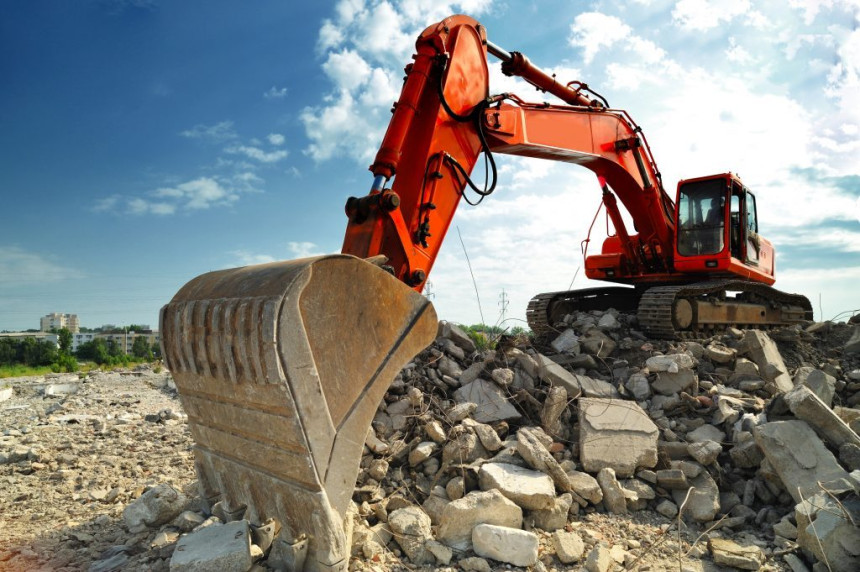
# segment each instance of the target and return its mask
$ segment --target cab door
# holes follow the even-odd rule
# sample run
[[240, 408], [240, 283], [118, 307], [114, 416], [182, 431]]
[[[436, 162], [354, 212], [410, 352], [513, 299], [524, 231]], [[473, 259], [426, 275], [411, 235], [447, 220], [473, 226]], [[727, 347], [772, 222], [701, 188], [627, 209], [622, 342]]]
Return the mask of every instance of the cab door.
[[761, 249], [761, 242], [758, 234], [757, 213], [755, 197], [752, 193], [746, 190], [744, 194], [744, 212], [742, 229], [745, 254], [744, 260], [745, 264], [756, 266], [759, 265]]

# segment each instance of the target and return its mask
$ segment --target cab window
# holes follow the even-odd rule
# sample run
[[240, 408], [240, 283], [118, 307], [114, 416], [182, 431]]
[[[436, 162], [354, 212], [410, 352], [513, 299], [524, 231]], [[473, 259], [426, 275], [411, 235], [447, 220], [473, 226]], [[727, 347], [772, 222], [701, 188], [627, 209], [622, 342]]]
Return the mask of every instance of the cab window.
[[685, 256], [716, 254], [724, 250], [726, 183], [724, 179], [713, 179], [682, 184], [679, 195], [678, 232], [678, 250], [680, 255]]

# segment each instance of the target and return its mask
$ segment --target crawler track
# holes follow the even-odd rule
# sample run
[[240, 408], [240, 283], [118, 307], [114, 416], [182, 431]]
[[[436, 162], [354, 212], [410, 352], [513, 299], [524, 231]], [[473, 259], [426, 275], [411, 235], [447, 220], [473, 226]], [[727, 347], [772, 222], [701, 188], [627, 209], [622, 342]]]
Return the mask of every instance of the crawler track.
[[[812, 307], [808, 299], [801, 295], [785, 293], [762, 284], [739, 280], [718, 280], [682, 285], [656, 286], [646, 290], [622, 287], [597, 288], [539, 294], [530, 301], [527, 311], [528, 324], [538, 337], [546, 337], [558, 332], [554, 325], [562, 320], [565, 315], [573, 312], [612, 308], [626, 312], [636, 311], [641, 329], [652, 338], [670, 339], [705, 331], [710, 328], [730, 326], [741, 327], [776, 327], [812, 319]], [[724, 309], [725, 314], [731, 316], [735, 310], [746, 304], [759, 304], [770, 309], [764, 317], [750, 318], [749, 313], [737, 321], [723, 320], [717, 323], [700, 320], [698, 313], [691, 308], [704, 302]], [[684, 319], [679, 320], [677, 307], [680, 300], [689, 313]], [[740, 292], [735, 298], [726, 298], [726, 292]]]

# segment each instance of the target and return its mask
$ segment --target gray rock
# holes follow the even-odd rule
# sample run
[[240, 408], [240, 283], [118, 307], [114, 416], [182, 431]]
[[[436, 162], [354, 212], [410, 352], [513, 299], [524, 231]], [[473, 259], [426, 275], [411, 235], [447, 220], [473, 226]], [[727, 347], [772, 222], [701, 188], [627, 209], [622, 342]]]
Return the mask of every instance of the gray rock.
[[691, 369], [683, 369], [677, 372], [658, 372], [656, 379], [652, 385], [652, 389], [660, 394], [669, 396], [686, 390], [692, 386], [697, 382], [697, 376]]
[[707, 466], [713, 464], [717, 459], [719, 455], [722, 451], [722, 447], [720, 443], [712, 440], [704, 440], [696, 442], [688, 443], [687, 450], [690, 456], [703, 465]]
[[459, 560], [457, 563], [459, 567], [468, 572], [493, 572], [488, 562], [484, 558], [476, 557], [467, 557]]
[[838, 463], [833, 455], [824, 445], [805, 421], [778, 421], [764, 424], [755, 428], [754, 432], [755, 440], [778, 475], [789, 494], [798, 502], [815, 494], [820, 491], [819, 485], [835, 493], [852, 489], [847, 472]]
[[521, 415], [508, 401], [501, 389], [492, 383], [479, 378], [454, 392], [454, 398], [461, 403], [471, 402], [477, 405], [471, 418], [483, 423], [491, 423], [499, 421], [520, 419]]
[[613, 564], [613, 560], [610, 553], [610, 549], [603, 543], [596, 544], [588, 554], [585, 564], [585, 569], [589, 572], [608, 572], [611, 568]]
[[673, 490], [686, 490], [689, 486], [687, 478], [683, 471], [680, 469], [663, 469], [657, 471], [657, 485], [663, 488]]
[[625, 386], [637, 401], [643, 401], [648, 399], [651, 395], [651, 388], [647, 376], [640, 373], [637, 373], [630, 376], [630, 378], [625, 382]]
[[452, 549], [435, 540], [430, 539], [425, 544], [426, 549], [435, 557], [437, 563], [445, 566], [449, 565], [453, 556], [453, 552]]
[[834, 396], [836, 389], [836, 379], [832, 376], [818, 369], [811, 369], [810, 367], [809, 371], [797, 374], [794, 379], [795, 385], [804, 385], [816, 394], [828, 407], [832, 406]]
[[567, 475], [573, 491], [579, 496], [595, 504], [602, 502], [603, 494], [599, 484], [595, 478], [586, 473], [578, 471], [572, 468], [572, 462], [570, 467], [566, 466], [567, 462], [561, 464]]
[[533, 566], [537, 561], [539, 544], [537, 535], [523, 530], [489, 524], [477, 524], [472, 531], [472, 541], [474, 550], [477, 555], [517, 566], [526, 567]]
[[678, 513], [678, 506], [667, 498], [658, 503], [655, 509], [658, 513], [670, 519], [674, 519]]
[[171, 521], [188, 507], [188, 499], [180, 492], [166, 484], [160, 484], [146, 492], [123, 509], [123, 519], [130, 532], [135, 533], [142, 532], [149, 527], [156, 527]]
[[582, 559], [585, 549], [585, 544], [582, 539], [577, 533], [559, 530], [553, 533], [552, 538], [553, 546], [555, 549], [556, 555], [563, 564], [568, 564], [578, 562]]
[[440, 519], [437, 539], [448, 546], [458, 550], [467, 550], [471, 543], [472, 530], [476, 525], [485, 523], [514, 528], [520, 528], [522, 524], [522, 509], [504, 496], [497, 490], [482, 492], [471, 492], [462, 498], [451, 502], [446, 506]]
[[614, 471], [610, 468], [603, 468], [598, 472], [597, 479], [603, 494], [603, 502], [608, 512], [615, 514], [627, 514], [626, 498], [623, 489], [617, 479]]
[[855, 326], [853, 333], [851, 337], [846, 343], [844, 347], [844, 353], [847, 355], [851, 355], [860, 353], [860, 326]]
[[567, 329], [554, 339], [550, 344], [553, 349], [558, 353], [571, 352], [578, 355], [580, 350], [579, 338], [575, 333], [573, 329]]
[[800, 385], [784, 395], [784, 400], [796, 417], [807, 422], [815, 431], [837, 449], [844, 444], [849, 443], [860, 447], [860, 437], [824, 402], [808, 386]]
[[491, 373], [491, 379], [499, 385], [503, 387], [509, 386], [513, 383], [514, 377], [514, 373], [511, 369], [507, 368], [495, 368]]
[[433, 441], [426, 441], [420, 443], [409, 453], [408, 460], [410, 466], [414, 467], [422, 463], [431, 457], [435, 453], [439, 446]]
[[605, 358], [611, 355], [617, 346], [617, 343], [610, 337], [598, 329], [592, 328], [584, 336], [580, 338], [580, 345], [583, 351], [594, 356], [601, 358]]
[[724, 565], [745, 570], [757, 570], [765, 563], [765, 556], [762, 550], [758, 547], [754, 545], [746, 546], [742, 546], [730, 540], [721, 538], [711, 538], [708, 543], [709, 548], [713, 559], [716, 564]]
[[683, 512], [697, 522], [708, 522], [713, 520], [720, 508], [719, 499], [719, 489], [708, 473], [704, 472], [690, 480], [690, 491], [682, 490], [672, 490], [673, 497], [678, 506], [682, 506], [686, 497], [686, 502], [683, 506]]
[[565, 493], [554, 499], [552, 508], [541, 510], [535, 510], [530, 513], [534, 526], [548, 532], [554, 531], [564, 527], [567, 523], [568, 519], [568, 514], [573, 503], [573, 499], [571, 493]]
[[442, 337], [450, 340], [469, 354], [474, 353], [476, 349], [475, 345], [471, 338], [460, 328], [455, 324], [445, 321], [439, 321], [437, 337]]
[[248, 521], [240, 520], [221, 525], [208, 527], [180, 538], [170, 560], [170, 572], [205, 572], [216, 570], [227, 572], [247, 572], [252, 566], [250, 531]]
[[565, 429], [561, 421], [561, 415], [566, 410], [568, 403], [568, 394], [566, 389], [561, 386], [556, 386], [549, 389], [548, 393], [540, 413], [541, 425], [547, 434], [559, 437], [563, 436]]
[[555, 498], [555, 490], [552, 479], [544, 473], [504, 463], [487, 463], [481, 466], [478, 475], [480, 488], [485, 491], [497, 489], [506, 497], [521, 507], [530, 510], [549, 509], [553, 507]]
[[725, 433], [712, 425], [704, 424], [702, 426], [687, 433], [686, 438], [688, 442], [695, 443], [707, 441], [713, 441], [719, 443], [723, 441], [726, 437]]
[[744, 336], [744, 340], [750, 359], [756, 363], [763, 378], [769, 383], [768, 388], [771, 394], [783, 393], [789, 391], [793, 388], [793, 383], [776, 345], [767, 334], [758, 330], [746, 330]]
[[467, 418], [473, 414], [477, 408], [477, 403], [470, 401], [465, 401], [460, 403], [459, 403], [447, 411], [446, 416], [451, 423], [457, 423]]
[[825, 560], [833, 572], [853, 572], [860, 569], [860, 528], [856, 523], [860, 522], [860, 500], [855, 496], [837, 501], [831, 496], [825, 493], [819, 493], [808, 498], [796, 506], [795, 514], [797, 522], [798, 540], [799, 545], [813, 554], [821, 561]]
[[431, 564], [435, 562], [435, 558], [425, 545], [427, 541], [433, 539], [431, 528], [431, 519], [421, 508], [412, 506], [399, 509], [389, 514], [388, 523], [394, 535], [395, 540], [410, 560], [416, 565]]
[[646, 367], [652, 372], [663, 372], [676, 373], [684, 369], [689, 369], [693, 367], [694, 363], [692, 357], [687, 354], [670, 354], [666, 355], [658, 355], [650, 357], [646, 361]]
[[712, 343], [705, 348], [705, 354], [709, 359], [715, 363], [724, 364], [729, 364], [734, 360], [737, 352], [732, 348], [728, 348], [725, 346]]
[[654, 467], [657, 462], [657, 441], [660, 431], [644, 411], [634, 402], [618, 400], [593, 398], [580, 398], [579, 404], [580, 438], [580, 459], [585, 470], [593, 473], [605, 468], [612, 468], [619, 477], [632, 476], [638, 467]]

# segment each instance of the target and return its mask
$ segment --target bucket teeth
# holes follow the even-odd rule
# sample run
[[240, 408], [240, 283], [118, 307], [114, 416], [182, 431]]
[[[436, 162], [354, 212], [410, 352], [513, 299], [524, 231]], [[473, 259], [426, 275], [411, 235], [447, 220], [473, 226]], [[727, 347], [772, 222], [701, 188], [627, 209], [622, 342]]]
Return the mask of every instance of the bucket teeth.
[[195, 444], [195, 460], [202, 495], [230, 519], [246, 518], [257, 525], [274, 518], [282, 529], [276, 541], [286, 553], [299, 549], [304, 570], [345, 570], [350, 548], [344, 525], [368, 428], [381, 399], [397, 372], [434, 339], [438, 320], [430, 302], [375, 266], [350, 256], [336, 255], [212, 272], [193, 279], [160, 311], [164, 359], [174, 378]]

